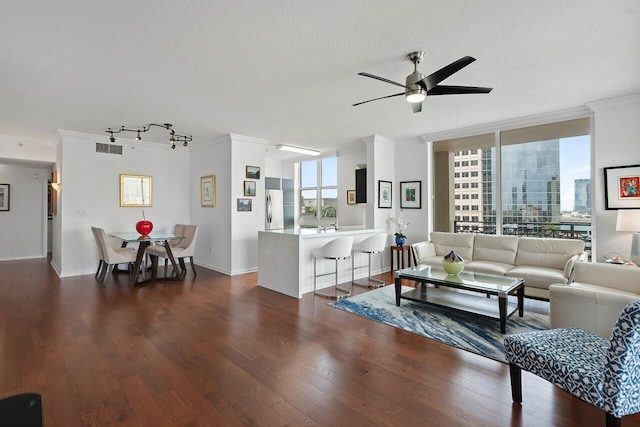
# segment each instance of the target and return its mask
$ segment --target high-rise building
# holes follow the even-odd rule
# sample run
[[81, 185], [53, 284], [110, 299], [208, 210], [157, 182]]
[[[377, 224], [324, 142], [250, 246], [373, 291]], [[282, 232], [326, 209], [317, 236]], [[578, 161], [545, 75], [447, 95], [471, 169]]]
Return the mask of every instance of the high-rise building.
[[590, 179], [575, 179], [574, 182], [574, 211], [583, 214], [591, 214], [591, 198]]
[[504, 223], [535, 222], [559, 222], [561, 218], [560, 209], [560, 169], [559, 140], [552, 140], [508, 145], [503, 147], [501, 156], [502, 164], [501, 170], [502, 180], [502, 207]]

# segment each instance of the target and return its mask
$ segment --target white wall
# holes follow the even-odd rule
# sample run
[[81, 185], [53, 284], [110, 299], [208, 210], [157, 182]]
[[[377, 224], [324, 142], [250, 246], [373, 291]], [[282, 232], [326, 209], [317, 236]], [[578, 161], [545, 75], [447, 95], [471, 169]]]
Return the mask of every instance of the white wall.
[[347, 205], [347, 190], [355, 190], [355, 171], [357, 168], [356, 164], [366, 163], [366, 144], [360, 143], [348, 150], [341, 150], [337, 153], [338, 163], [338, 210], [339, 226], [364, 226], [366, 222], [366, 204]]
[[[400, 182], [405, 181], [421, 181], [421, 209], [404, 209], [404, 219], [410, 223], [405, 231], [407, 238], [407, 244], [422, 241], [428, 236], [428, 225], [430, 220], [428, 212], [430, 202], [428, 196], [428, 190], [430, 182], [429, 151], [431, 146], [419, 140], [413, 140], [404, 142], [400, 144], [396, 144], [395, 155], [395, 171], [394, 194], [394, 207], [395, 215], [398, 215], [400, 211]], [[395, 229], [392, 226], [391, 233], [396, 233]]]
[[[231, 244], [231, 274], [240, 274], [257, 270], [258, 260], [258, 230], [264, 230], [265, 210], [264, 176], [265, 164], [265, 153], [266, 141], [232, 134], [231, 183], [231, 228], [232, 235]], [[248, 212], [237, 212], [237, 198], [248, 198], [252, 200], [252, 210]], [[261, 168], [260, 179], [246, 179], [246, 166], [256, 166]], [[256, 193], [255, 197], [244, 196], [244, 180], [256, 182]]]
[[47, 202], [48, 180], [51, 174], [50, 168], [16, 164], [0, 164], [0, 184], [10, 184], [10, 211], [0, 211], [0, 260], [46, 257], [47, 253]]
[[[231, 222], [230, 212], [232, 207], [231, 182], [231, 137], [227, 135], [222, 138], [202, 147], [194, 147], [191, 151], [191, 169], [190, 173], [191, 191], [191, 224], [198, 225], [198, 233], [194, 255], [195, 263], [226, 274], [231, 274]], [[214, 174], [216, 178], [216, 207], [201, 207], [200, 192], [200, 177]]]
[[[58, 215], [60, 219], [60, 248], [54, 247], [54, 261], [61, 277], [94, 273], [97, 265], [97, 251], [90, 227], [95, 226], [104, 228], [106, 232], [135, 232], [135, 223], [142, 219], [142, 209], [147, 219], [153, 222], [155, 231], [172, 231], [175, 223], [190, 223], [190, 196], [192, 189], [189, 151], [180, 147], [173, 150], [166, 144], [139, 142], [118, 139], [116, 144], [123, 146], [123, 155], [114, 155], [95, 152], [95, 142], [109, 143], [105, 136], [99, 136], [60, 131], [61, 137], [60, 176], [61, 188], [58, 209]], [[152, 177], [152, 206], [143, 208], [133, 207], [119, 207], [119, 174], [148, 175]]]
[[597, 261], [601, 261], [604, 254], [611, 253], [617, 253], [628, 259], [630, 255], [632, 233], [615, 231], [616, 224], [617, 210], [605, 210], [604, 189], [604, 168], [614, 166], [640, 165], [640, 94], [634, 95], [600, 101], [588, 104], [595, 114], [594, 132], [595, 130], [594, 163], [592, 181], [596, 183], [592, 187], [592, 217], [594, 221], [594, 242], [595, 254], [592, 258]]
[[0, 135], [0, 158], [21, 160], [50, 163], [54, 163], [56, 155], [56, 148], [54, 143], [50, 141], [39, 141], [20, 137], [4, 135]]

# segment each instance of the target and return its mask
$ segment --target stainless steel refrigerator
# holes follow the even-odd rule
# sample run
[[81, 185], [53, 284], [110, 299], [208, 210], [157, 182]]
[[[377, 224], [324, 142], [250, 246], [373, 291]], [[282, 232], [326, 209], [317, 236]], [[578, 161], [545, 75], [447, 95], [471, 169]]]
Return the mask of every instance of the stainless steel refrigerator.
[[265, 230], [275, 230], [284, 228], [284, 215], [283, 192], [282, 190], [271, 189], [267, 189], [266, 192]]
[[286, 179], [271, 177], [265, 177], [265, 189], [266, 197], [265, 208], [265, 230], [286, 229], [294, 227], [294, 181], [290, 179]]

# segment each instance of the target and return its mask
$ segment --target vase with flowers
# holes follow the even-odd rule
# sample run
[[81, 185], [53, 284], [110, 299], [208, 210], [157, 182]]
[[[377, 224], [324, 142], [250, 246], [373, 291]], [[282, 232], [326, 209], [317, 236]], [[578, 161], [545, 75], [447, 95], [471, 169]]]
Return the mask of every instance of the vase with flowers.
[[394, 232], [396, 245], [403, 246], [406, 241], [406, 235], [403, 233], [409, 224], [410, 223], [404, 219], [404, 213], [401, 209], [398, 217], [389, 217], [389, 222], [394, 224], [396, 229], [395, 234]]

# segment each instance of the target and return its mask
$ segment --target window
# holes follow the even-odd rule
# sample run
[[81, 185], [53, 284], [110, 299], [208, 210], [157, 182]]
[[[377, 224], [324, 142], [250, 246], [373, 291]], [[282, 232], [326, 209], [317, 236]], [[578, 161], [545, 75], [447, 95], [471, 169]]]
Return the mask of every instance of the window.
[[337, 211], [338, 197], [337, 180], [337, 157], [302, 162], [300, 164], [300, 227], [317, 227], [323, 225], [332, 225], [337, 223], [338, 214]]
[[460, 172], [455, 172], [454, 175], [455, 178], [459, 178], [460, 176]]
[[[451, 194], [460, 193], [460, 211], [473, 210], [472, 221], [477, 222], [478, 232], [501, 234], [508, 228], [509, 234], [552, 237], [563, 237], [567, 230], [585, 237], [586, 248], [590, 249], [589, 233], [591, 229], [590, 170], [590, 118], [571, 120], [434, 142], [435, 175], [439, 177], [450, 176], [459, 173], [465, 182], [451, 182], [435, 189], [434, 229], [438, 231], [459, 231], [449, 229], [454, 215], [449, 210]], [[469, 152], [469, 157], [454, 157]], [[499, 174], [502, 181], [495, 182]], [[451, 186], [458, 190], [451, 192]], [[460, 162], [452, 162], [453, 157]]]

